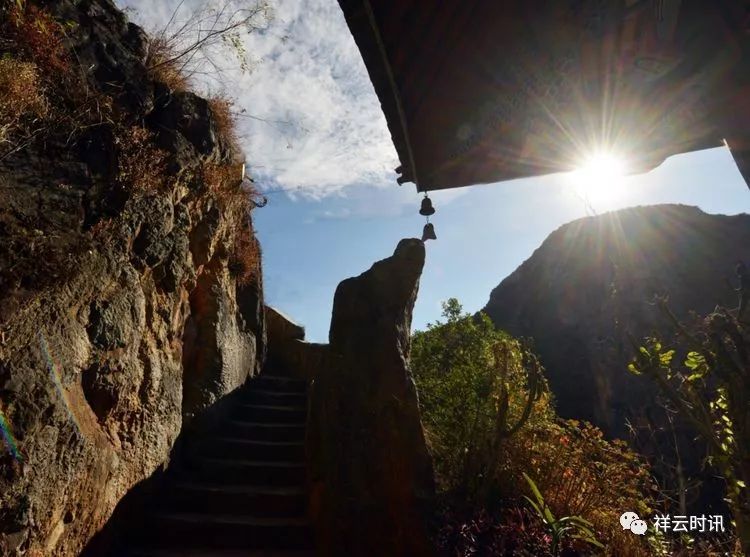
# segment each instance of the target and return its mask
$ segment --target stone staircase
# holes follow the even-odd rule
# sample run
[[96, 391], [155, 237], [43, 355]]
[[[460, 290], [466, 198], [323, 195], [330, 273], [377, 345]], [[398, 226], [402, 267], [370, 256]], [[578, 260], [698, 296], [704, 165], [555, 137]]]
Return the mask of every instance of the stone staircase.
[[314, 556], [311, 530], [306, 516], [307, 496], [305, 491], [304, 442], [306, 411], [306, 383], [300, 380], [263, 374], [248, 383], [237, 395], [227, 417], [212, 431], [193, 440], [181, 465], [168, 471], [164, 485], [155, 495], [156, 502], [145, 518], [144, 536], [136, 542], [140, 549], [128, 554], [134, 557], [209, 557], [291, 557]]

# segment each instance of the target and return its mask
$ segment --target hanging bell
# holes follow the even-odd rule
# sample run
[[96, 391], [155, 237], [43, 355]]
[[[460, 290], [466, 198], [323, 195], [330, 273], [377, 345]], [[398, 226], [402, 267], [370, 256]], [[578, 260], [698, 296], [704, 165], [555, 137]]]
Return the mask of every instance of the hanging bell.
[[435, 209], [433, 208], [431, 199], [425, 195], [426, 196], [422, 199], [421, 206], [419, 213], [420, 215], [427, 216], [433, 215], [435, 213]]
[[433, 240], [438, 239], [435, 233], [433, 224], [428, 222], [423, 228], [422, 241]]

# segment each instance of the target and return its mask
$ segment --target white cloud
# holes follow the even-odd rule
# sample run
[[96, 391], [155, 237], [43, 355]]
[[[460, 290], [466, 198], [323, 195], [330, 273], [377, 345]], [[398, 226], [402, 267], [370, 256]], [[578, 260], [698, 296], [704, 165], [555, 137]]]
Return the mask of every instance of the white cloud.
[[[247, 116], [240, 119], [240, 131], [250, 170], [264, 187], [289, 189], [300, 195], [320, 198], [336, 192], [345, 193], [351, 186], [364, 184], [395, 187], [395, 168], [398, 162], [386, 124], [359, 53], [336, 0], [272, 0], [271, 4], [275, 15], [267, 29], [247, 36], [244, 41], [248, 54], [257, 62], [249, 75], [229, 70], [224, 79], [225, 93], [236, 100], [236, 109], [245, 109]], [[164, 26], [178, 1], [154, 2], [150, 0], [118, 0], [121, 6], [133, 8], [132, 19], [150, 31]], [[199, 0], [186, 0], [181, 8], [186, 12], [205, 4]], [[224, 61], [225, 66], [237, 62], [228, 57]], [[202, 86], [209, 89], [216, 85], [206, 81]]]

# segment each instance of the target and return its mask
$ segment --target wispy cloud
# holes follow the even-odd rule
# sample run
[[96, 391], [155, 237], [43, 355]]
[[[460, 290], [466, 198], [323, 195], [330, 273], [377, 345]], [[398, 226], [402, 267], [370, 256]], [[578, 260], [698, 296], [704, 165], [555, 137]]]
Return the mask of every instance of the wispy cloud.
[[[394, 168], [399, 164], [378, 102], [358, 51], [336, 0], [272, 0], [274, 17], [267, 29], [246, 36], [245, 46], [254, 63], [252, 72], [246, 74], [230, 69], [223, 79], [224, 93], [236, 100], [236, 109], [245, 111], [245, 117], [240, 117], [240, 133], [250, 169], [264, 187], [272, 189], [281, 188], [307, 197], [318, 198], [346, 192], [352, 185], [395, 186]], [[118, 0], [120, 6], [132, 8], [131, 19], [152, 31], [164, 27], [178, 2], [155, 2], [151, 0]], [[205, 5], [199, 0], [186, 0], [180, 8], [186, 12]], [[206, 81], [196, 84], [207, 89], [216, 88], [216, 83]], [[231, 65], [232, 58], [227, 56], [224, 66]]]

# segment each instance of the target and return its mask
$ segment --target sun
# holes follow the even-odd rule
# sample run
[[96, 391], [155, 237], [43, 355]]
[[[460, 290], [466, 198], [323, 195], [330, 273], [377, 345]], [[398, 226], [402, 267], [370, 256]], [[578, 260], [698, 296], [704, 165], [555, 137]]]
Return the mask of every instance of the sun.
[[623, 158], [613, 153], [601, 152], [585, 158], [577, 169], [570, 173], [569, 177], [575, 192], [586, 203], [596, 209], [605, 208], [619, 199], [624, 192], [624, 179], [627, 169]]

